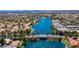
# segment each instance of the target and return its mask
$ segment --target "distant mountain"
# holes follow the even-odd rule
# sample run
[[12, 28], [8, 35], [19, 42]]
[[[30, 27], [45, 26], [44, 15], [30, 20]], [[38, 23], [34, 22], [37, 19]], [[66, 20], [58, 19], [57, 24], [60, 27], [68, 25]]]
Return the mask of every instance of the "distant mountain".
[[79, 13], [79, 10], [0, 10], [0, 13], [43, 13], [41, 12], [50, 13]]

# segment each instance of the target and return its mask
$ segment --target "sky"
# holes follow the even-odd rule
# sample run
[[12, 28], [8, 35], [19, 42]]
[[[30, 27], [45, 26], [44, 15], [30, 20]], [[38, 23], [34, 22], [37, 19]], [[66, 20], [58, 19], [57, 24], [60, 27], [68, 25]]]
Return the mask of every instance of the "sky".
[[[0, 10], [18, 10], [16, 9], [23, 10], [27, 10], [25, 9], [30, 10], [51, 10], [49, 9], [54, 10], [60, 10], [58, 9], [62, 10], [60, 9], [71, 10], [69, 9], [73, 10], [76, 9], [74, 10], [79, 10], [78, 5], [79, 4], [78, 0], [0, 0]], [[75, 7], [74, 8], [74, 6], [75, 6]]]

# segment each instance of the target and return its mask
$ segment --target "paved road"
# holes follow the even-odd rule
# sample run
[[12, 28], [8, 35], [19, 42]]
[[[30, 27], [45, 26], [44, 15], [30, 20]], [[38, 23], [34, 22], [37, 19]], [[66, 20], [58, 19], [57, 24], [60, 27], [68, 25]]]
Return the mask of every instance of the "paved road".
[[55, 35], [28, 35], [30, 36], [26, 35], [26, 38], [34, 38], [32, 37], [39, 38], [49, 38], [47, 37], [56, 38], [63, 38], [65, 36]]

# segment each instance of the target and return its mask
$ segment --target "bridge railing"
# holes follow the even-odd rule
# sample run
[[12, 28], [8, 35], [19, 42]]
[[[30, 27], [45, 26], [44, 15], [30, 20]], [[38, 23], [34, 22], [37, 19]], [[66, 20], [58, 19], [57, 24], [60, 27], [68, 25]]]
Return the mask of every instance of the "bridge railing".
[[27, 35], [24, 37], [29, 38], [34, 38], [32, 37], [39, 38], [50, 38], [48, 37], [55, 38], [63, 38], [65, 36], [57, 35], [28, 35], [30, 36]]

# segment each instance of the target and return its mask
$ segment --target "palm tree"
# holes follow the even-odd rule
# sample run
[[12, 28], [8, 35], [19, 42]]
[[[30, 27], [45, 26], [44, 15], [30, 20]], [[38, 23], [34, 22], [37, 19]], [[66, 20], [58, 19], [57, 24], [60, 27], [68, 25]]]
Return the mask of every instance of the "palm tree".
[[4, 38], [5, 34], [5, 32], [3, 30], [1, 33], [1, 38]]
[[31, 29], [27, 29], [29, 30], [26, 30], [27, 35], [29, 35], [31, 31]]
[[67, 37], [64, 36], [62, 39], [62, 41], [65, 45], [66, 46], [68, 47], [69, 43]]
[[1, 33], [0, 42], [3, 46], [5, 42], [4, 38], [5, 32], [2, 31]]
[[16, 32], [12, 32], [11, 35], [13, 40], [14, 39], [16, 38]]

